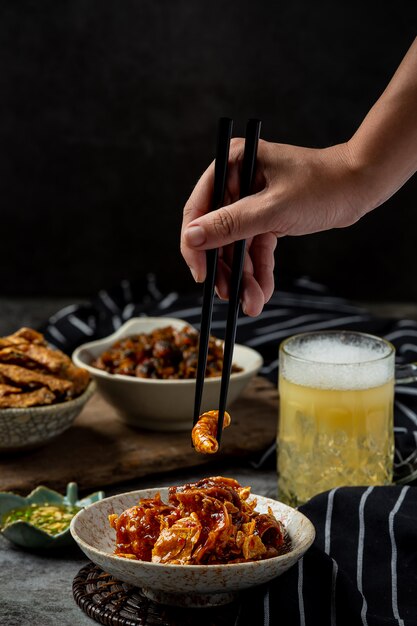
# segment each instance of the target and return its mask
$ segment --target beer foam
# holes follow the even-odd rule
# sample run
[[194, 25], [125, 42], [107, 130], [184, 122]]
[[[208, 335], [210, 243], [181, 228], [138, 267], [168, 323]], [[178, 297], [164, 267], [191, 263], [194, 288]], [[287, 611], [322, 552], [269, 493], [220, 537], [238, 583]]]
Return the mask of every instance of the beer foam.
[[289, 381], [300, 385], [317, 388], [341, 390], [350, 390], [365, 389], [382, 385], [394, 378], [394, 358], [387, 358], [392, 351], [389, 345], [371, 338], [359, 341], [355, 335], [347, 335], [347, 341], [342, 341], [339, 336], [330, 337], [322, 335], [315, 337], [309, 337], [305, 339], [295, 339], [286, 345], [286, 355], [281, 359], [280, 368], [281, 374]]

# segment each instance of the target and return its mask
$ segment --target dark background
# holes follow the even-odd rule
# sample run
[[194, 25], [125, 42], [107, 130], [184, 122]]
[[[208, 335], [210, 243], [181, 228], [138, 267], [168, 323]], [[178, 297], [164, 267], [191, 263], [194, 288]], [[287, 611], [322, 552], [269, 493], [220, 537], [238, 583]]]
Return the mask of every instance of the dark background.
[[[123, 279], [136, 279], [154, 271], [162, 290], [190, 291], [195, 288], [178, 250], [182, 207], [197, 179], [213, 157], [217, 117], [227, 114], [238, 121], [235, 134], [241, 134], [247, 118], [255, 115], [263, 120], [263, 139], [320, 147], [348, 139], [388, 82], [416, 34], [417, 3], [410, 1], [383, 2], [285, 1], [112, 0], [33, 1], [3, 0], [0, 5], [0, 296], [88, 296]], [[415, 176], [387, 203], [349, 229], [280, 240], [277, 255], [277, 283], [284, 285], [300, 274], [327, 284], [334, 293], [353, 298], [412, 301], [417, 299], [417, 256], [415, 242], [417, 227], [417, 181]]]

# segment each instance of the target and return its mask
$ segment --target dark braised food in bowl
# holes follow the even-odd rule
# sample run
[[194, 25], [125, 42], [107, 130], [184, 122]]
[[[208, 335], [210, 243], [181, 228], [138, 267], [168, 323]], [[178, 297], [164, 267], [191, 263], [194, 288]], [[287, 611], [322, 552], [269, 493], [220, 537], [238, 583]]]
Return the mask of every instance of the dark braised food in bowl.
[[[196, 378], [199, 333], [190, 326], [184, 326], [181, 330], [168, 326], [151, 332], [133, 335], [120, 340], [91, 363], [92, 366], [112, 374], [120, 374], [139, 378], [154, 379], [192, 379]], [[209, 342], [206, 372], [205, 377], [216, 377], [221, 375], [223, 363], [223, 347], [221, 341], [211, 336]], [[240, 367], [232, 364], [232, 373], [241, 371]]]

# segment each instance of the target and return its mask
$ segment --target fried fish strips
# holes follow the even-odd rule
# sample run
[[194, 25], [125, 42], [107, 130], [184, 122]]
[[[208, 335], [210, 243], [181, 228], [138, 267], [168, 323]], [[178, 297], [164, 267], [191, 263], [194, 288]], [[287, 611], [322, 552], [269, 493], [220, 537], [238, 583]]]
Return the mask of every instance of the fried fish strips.
[[70, 381], [64, 380], [50, 375], [39, 373], [35, 371], [14, 365], [6, 365], [0, 363], [0, 372], [4, 377], [7, 380], [19, 386], [35, 384], [46, 386], [52, 391], [54, 391], [60, 394], [64, 394], [68, 392], [72, 389], [73, 385]]
[[20, 393], [20, 388], [4, 383], [0, 383], [0, 398], [7, 395], [14, 393]]
[[42, 334], [30, 328], [23, 327], [17, 331], [13, 334], [2, 339], [15, 344], [24, 342], [37, 344], [41, 345], [46, 346], [47, 344]]
[[42, 334], [30, 328], [23, 328], [13, 334], [0, 339], [0, 407], [24, 407], [49, 404], [68, 400], [78, 396], [85, 390], [90, 380], [90, 376], [87, 371], [74, 365], [69, 357], [60, 351], [51, 349], [47, 344]]
[[45, 387], [41, 387], [31, 392], [15, 393], [11, 395], [0, 397], [0, 408], [26, 408], [41, 405], [50, 405], [56, 400], [55, 394]]
[[60, 376], [66, 380], [71, 382], [73, 386], [71, 392], [71, 396], [75, 397], [79, 395], [84, 391], [88, 384], [90, 380], [90, 376], [88, 372], [81, 368], [77, 367], [71, 363], [70, 363], [60, 372]]
[[32, 369], [40, 367], [52, 373], [59, 373], [67, 367], [72, 365], [71, 359], [66, 355], [60, 351], [52, 350], [45, 346], [35, 343], [31, 344], [24, 340], [18, 342], [12, 343], [7, 346], [0, 346], [0, 362], [4, 363], [8, 362], [19, 365], [21, 364]]

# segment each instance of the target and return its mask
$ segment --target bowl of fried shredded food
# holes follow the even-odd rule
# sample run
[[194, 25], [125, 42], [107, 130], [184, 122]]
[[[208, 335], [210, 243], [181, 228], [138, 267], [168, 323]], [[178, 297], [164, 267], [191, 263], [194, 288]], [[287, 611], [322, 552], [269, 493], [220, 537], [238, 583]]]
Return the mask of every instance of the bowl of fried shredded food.
[[213, 606], [233, 601], [240, 590], [265, 583], [282, 574], [299, 560], [313, 542], [315, 533], [312, 523], [300, 512], [278, 501], [262, 496], [251, 495], [249, 487], [242, 487], [235, 479], [218, 476], [206, 478], [193, 483], [165, 488], [136, 491], [110, 497], [94, 504], [77, 514], [71, 523], [71, 533], [83, 552], [96, 564], [119, 580], [138, 586], [150, 598], [158, 602], [182, 606]]
[[94, 392], [95, 384], [86, 370], [75, 366], [71, 359], [62, 352], [49, 346], [41, 333], [29, 328], [22, 328], [11, 335], [0, 338], [0, 452], [34, 448], [49, 441], [69, 428], [76, 417]]
[[[191, 428], [192, 422], [197, 364], [199, 332], [184, 321], [176, 318], [152, 318], [142, 317], [129, 320], [109, 337], [84, 344], [75, 350], [73, 358], [75, 364], [87, 370], [96, 382], [99, 392], [117, 411], [121, 418], [133, 426], [160, 431], [185, 431]], [[228, 406], [234, 402], [260, 368], [263, 362], [261, 355], [249, 347], [236, 344], [234, 350], [232, 372], [230, 378], [228, 397]], [[210, 336], [205, 382], [201, 410], [207, 410], [218, 404], [223, 360], [223, 341]]]

